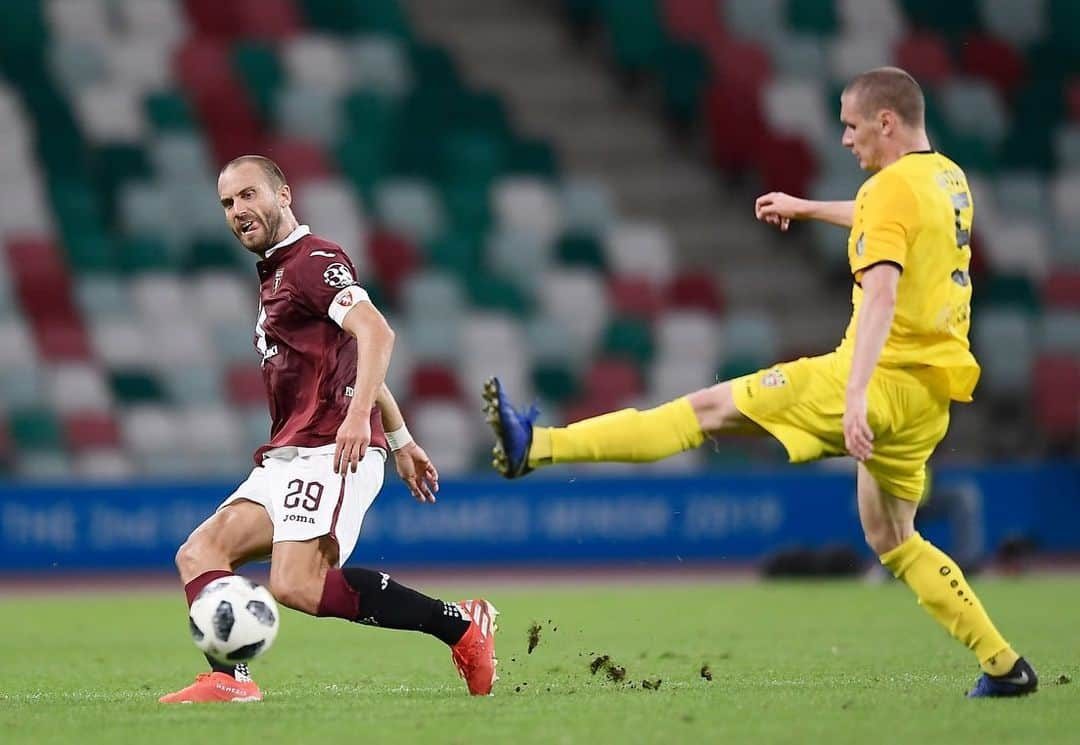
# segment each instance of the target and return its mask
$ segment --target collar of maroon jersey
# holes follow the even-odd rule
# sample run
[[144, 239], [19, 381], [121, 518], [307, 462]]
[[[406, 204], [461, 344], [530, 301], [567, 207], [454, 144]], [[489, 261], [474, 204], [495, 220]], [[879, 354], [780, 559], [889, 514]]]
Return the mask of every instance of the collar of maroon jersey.
[[263, 261], [270, 260], [272, 256], [279, 253], [279, 249], [286, 247], [298, 241], [311, 233], [310, 226], [303, 224], [297, 227], [286, 237], [271, 247], [265, 252]]

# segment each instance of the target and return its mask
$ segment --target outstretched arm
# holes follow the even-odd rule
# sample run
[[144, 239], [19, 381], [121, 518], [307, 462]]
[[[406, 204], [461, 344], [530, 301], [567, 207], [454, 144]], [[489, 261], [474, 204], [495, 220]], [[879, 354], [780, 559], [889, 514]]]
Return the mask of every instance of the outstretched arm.
[[883, 262], [870, 267], [861, 276], [863, 295], [858, 314], [852, 363], [846, 390], [846, 399], [843, 427], [846, 448], [858, 461], [865, 461], [872, 456], [874, 435], [868, 424], [867, 393], [869, 383], [891, 329], [895, 308], [897, 289], [900, 277], [900, 269], [896, 264]]
[[375, 402], [380, 411], [390, 447], [394, 457], [396, 470], [409, 489], [410, 493], [419, 501], [435, 503], [436, 499], [435, 495], [438, 491], [438, 472], [427, 454], [412, 438], [405, 424], [404, 419], [396, 400], [384, 381], [377, 393]]
[[345, 316], [341, 324], [343, 329], [356, 338], [358, 358], [354, 392], [344, 420], [337, 433], [334, 460], [335, 473], [345, 473], [347, 468], [355, 473], [370, 443], [370, 413], [383, 380], [390, 360], [394, 339], [394, 333], [380, 312], [369, 302], [362, 302], [353, 306]]
[[771, 192], [758, 197], [755, 203], [755, 215], [757, 219], [779, 227], [783, 231], [787, 231], [791, 220], [816, 220], [841, 227], [851, 228], [853, 221], [855, 201], [820, 201], [797, 198], [782, 192]]

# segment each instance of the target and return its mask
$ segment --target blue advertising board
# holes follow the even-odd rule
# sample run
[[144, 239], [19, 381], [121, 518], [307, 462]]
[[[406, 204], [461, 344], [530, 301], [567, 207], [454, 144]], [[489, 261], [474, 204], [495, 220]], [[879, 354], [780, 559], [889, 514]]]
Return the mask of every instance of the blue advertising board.
[[[753, 561], [774, 550], [795, 545], [847, 544], [864, 551], [855, 504], [853, 475], [802, 467], [760, 472], [723, 472], [684, 478], [652, 476], [588, 478], [551, 472], [512, 482], [492, 477], [444, 481], [437, 505], [416, 504], [393, 476], [367, 517], [351, 563], [389, 565], [577, 564], [697, 561]], [[0, 485], [0, 571], [157, 570], [171, 568], [176, 547], [232, 491], [233, 483], [170, 483], [107, 485]], [[982, 494], [987, 546], [1018, 533], [1034, 539], [1041, 549], [1057, 553], [1080, 552], [1080, 464], [939, 470], [938, 485], [965, 484]], [[933, 537], [948, 547], [948, 531], [935, 530]]]

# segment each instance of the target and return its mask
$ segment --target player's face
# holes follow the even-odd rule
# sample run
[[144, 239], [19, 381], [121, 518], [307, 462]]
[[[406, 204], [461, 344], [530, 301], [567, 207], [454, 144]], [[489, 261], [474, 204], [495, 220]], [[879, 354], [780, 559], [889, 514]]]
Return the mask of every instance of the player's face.
[[879, 171], [882, 129], [876, 117], [866, 116], [860, 107], [856, 98], [853, 94], [845, 92], [841, 98], [841, 109], [840, 116], [843, 127], [842, 145], [849, 149], [858, 161], [860, 168], [869, 171]]
[[219, 178], [218, 186], [220, 199], [229, 228], [247, 250], [261, 255], [279, 239], [277, 234], [282, 223], [285, 209], [289, 203], [288, 185], [275, 190], [264, 170], [257, 163], [243, 162], [226, 169]]

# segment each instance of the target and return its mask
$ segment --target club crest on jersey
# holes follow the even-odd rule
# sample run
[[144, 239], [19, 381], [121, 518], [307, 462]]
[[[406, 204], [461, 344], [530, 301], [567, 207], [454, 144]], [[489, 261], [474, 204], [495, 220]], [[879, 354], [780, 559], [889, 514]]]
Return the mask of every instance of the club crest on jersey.
[[342, 289], [356, 283], [349, 268], [341, 263], [333, 263], [327, 267], [323, 274], [324, 281], [331, 287], [338, 289]]
[[272, 289], [272, 294], [277, 292], [281, 284], [284, 272], [284, 267], [280, 267], [282, 268], [278, 268], [275, 274]]
[[351, 291], [343, 291], [337, 298], [336, 303], [344, 307], [351, 307], [354, 303], [354, 299]]
[[865, 251], [865, 234], [861, 232], [856, 242], [855, 251], [856, 255], [860, 257], [864, 255]]
[[776, 368], [768, 371], [763, 374], [761, 380], [762, 387], [769, 388], [779, 387], [785, 385], [786, 385], [786, 377], [780, 369]]

